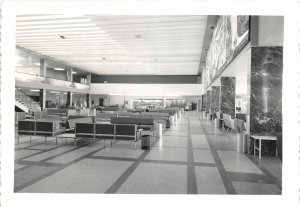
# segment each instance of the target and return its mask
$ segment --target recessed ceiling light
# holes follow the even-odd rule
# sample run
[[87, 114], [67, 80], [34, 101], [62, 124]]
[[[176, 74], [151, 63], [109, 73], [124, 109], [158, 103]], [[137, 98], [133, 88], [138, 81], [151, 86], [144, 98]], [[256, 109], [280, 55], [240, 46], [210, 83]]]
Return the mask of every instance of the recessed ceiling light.
[[39, 92], [41, 90], [37, 89], [32, 89], [29, 91], [34, 92]]
[[76, 74], [78, 72], [72, 71], [72, 74]]
[[60, 71], [64, 71], [66, 69], [60, 68], [52, 68], [55, 70]]
[[59, 94], [61, 92], [57, 91], [50, 91], [50, 93]]

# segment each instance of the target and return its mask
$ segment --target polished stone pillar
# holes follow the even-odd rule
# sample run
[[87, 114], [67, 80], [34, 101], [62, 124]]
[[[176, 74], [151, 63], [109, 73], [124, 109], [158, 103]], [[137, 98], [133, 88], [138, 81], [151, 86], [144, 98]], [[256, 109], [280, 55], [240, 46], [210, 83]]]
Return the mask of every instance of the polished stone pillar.
[[211, 110], [215, 112], [219, 111], [220, 107], [220, 97], [219, 99], [220, 93], [220, 87], [218, 86], [212, 86], [211, 89], [212, 89], [211, 92]]
[[40, 105], [42, 112], [46, 107], [46, 90], [44, 89], [40, 89], [39, 95], [39, 99]]
[[231, 115], [232, 118], [236, 117], [235, 116], [235, 84], [236, 80], [235, 77], [221, 77], [221, 96], [220, 107], [221, 111], [225, 114]]
[[[282, 128], [282, 80], [283, 58], [283, 47], [251, 47], [251, 81], [250, 104], [250, 134], [253, 135], [276, 136], [278, 140], [277, 145], [280, 157], [281, 156]], [[275, 143], [270, 141], [265, 141], [262, 154], [275, 154]]]
[[72, 93], [71, 92], [67, 92], [67, 98], [66, 105], [68, 106], [72, 106]]
[[86, 98], [87, 108], [91, 107], [90, 106], [90, 94], [86, 94]]
[[206, 97], [206, 110], [208, 113], [210, 108], [211, 102], [210, 103], [211, 100], [211, 91], [209, 90], [207, 90]]

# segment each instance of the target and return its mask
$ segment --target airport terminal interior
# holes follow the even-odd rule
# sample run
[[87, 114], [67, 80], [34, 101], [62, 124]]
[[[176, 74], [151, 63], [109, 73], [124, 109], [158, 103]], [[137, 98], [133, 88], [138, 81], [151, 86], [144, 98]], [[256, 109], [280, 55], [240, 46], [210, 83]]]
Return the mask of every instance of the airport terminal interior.
[[192, 15], [80, 15], [46, 14], [40, 15], [17, 15], [16, 20], [15, 101], [15, 126], [14, 193], [85, 193], [108, 194], [244, 194], [261, 195], [282, 194], [282, 87], [284, 18], [280, 16]]

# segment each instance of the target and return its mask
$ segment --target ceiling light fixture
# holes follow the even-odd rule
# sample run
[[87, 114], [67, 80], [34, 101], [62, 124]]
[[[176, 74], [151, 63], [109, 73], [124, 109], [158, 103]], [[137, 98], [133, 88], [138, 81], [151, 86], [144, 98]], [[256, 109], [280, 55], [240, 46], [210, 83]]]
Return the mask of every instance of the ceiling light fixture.
[[66, 69], [60, 68], [52, 68], [55, 70], [60, 71], [64, 71]]
[[58, 91], [50, 91], [50, 93], [57, 94], [61, 93]]
[[32, 89], [29, 91], [34, 92], [39, 92], [41, 90], [37, 89]]
[[77, 74], [77, 72], [73, 71], [72, 70], [72, 74]]

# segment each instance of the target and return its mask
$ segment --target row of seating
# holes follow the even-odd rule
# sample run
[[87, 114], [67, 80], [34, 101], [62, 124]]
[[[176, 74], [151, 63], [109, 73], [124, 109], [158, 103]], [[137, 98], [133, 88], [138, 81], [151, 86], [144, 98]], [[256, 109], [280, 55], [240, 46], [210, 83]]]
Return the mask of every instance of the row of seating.
[[17, 143], [19, 143], [19, 139], [20, 135], [29, 135], [31, 141], [31, 135], [38, 135], [45, 136], [45, 143], [46, 141], [47, 136], [52, 137], [54, 137], [65, 132], [65, 130], [61, 127], [60, 123], [61, 123], [58, 119], [57, 121], [41, 120], [19, 120], [18, 123], [18, 136]]
[[[112, 145], [112, 139], [115, 140], [133, 140], [134, 142], [138, 141], [138, 140], [141, 136], [142, 129], [138, 129], [136, 124], [114, 124], [92, 123], [76, 123], [75, 130], [75, 147], [76, 145], [76, 140], [82, 138], [86, 139], [84, 138], [102, 139], [105, 141], [106, 139], [110, 139]], [[105, 147], [105, 143], [104, 144]]]

